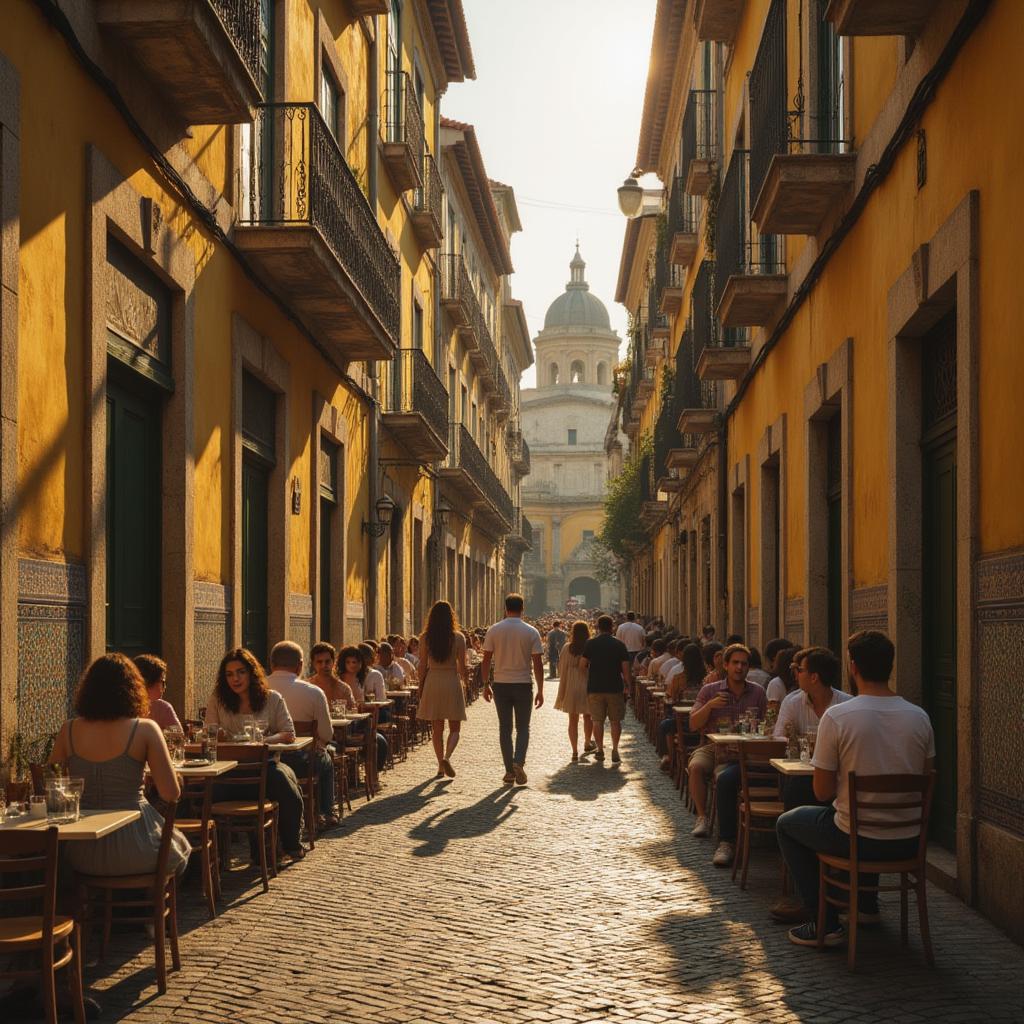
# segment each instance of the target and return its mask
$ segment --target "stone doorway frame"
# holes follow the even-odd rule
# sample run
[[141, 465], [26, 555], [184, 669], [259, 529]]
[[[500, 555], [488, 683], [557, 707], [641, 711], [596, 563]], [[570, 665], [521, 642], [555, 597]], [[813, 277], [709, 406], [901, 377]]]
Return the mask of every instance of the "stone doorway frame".
[[[772, 638], [784, 636], [784, 608], [787, 585], [787, 511], [787, 481], [786, 416], [784, 412], [764, 433], [758, 449], [759, 483], [759, 513], [760, 555], [759, 560], [760, 644], [762, 648]], [[773, 497], [775, 506], [774, 512], [778, 527], [777, 537], [768, 538], [764, 526], [771, 518]], [[777, 492], [774, 496], [769, 494], [765, 486], [766, 477], [773, 472], [777, 479]], [[777, 578], [772, 578], [777, 553], [778, 568]]]
[[[346, 619], [348, 554], [346, 541], [348, 536], [346, 470], [348, 423], [340, 411], [318, 392], [313, 393], [313, 429], [311, 449], [311, 478], [310, 495], [311, 509], [310, 550], [312, 613], [314, 640], [325, 639], [332, 643], [345, 636]], [[331, 537], [332, 552], [335, 553], [330, 570], [332, 593], [329, 637], [317, 637], [320, 618], [320, 591], [321, 466], [320, 451], [323, 438], [336, 446], [337, 472], [337, 511]]]

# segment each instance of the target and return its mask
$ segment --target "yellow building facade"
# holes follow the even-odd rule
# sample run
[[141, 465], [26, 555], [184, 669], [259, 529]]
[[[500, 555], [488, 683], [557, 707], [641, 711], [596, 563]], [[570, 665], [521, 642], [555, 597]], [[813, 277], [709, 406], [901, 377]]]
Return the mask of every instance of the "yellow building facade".
[[[105, 650], [156, 651], [169, 661], [169, 698], [190, 717], [205, 703], [225, 648], [243, 642], [263, 657], [276, 639], [354, 641], [388, 631], [417, 631], [443, 574], [439, 469], [448, 458], [450, 335], [442, 319], [440, 259], [448, 230], [440, 161], [440, 103], [450, 83], [476, 75], [461, 4], [360, 0], [214, 0], [175, 7], [171, 25], [154, 5], [14, 1], [6, 10], [0, 44], [0, 204], [2, 215], [0, 486], [3, 526], [0, 554], [0, 740], [33, 749], [60, 726], [81, 666]], [[487, 559], [500, 558], [515, 525], [512, 516], [493, 525]], [[509, 481], [504, 449], [485, 464]], [[502, 430], [515, 411], [510, 397]]]
[[[1024, 9], [1012, 2], [869, 3], [798, 0], [660, 2], [636, 170], [659, 174], [665, 199], [627, 227], [619, 292], [632, 311], [655, 291], [636, 349], [651, 376], [633, 378], [621, 410], [634, 444], [653, 439], [644, 515], [650, 537], [631, 564], [635, 603], [691, 631], [707, 622], [759, 645], [776, 636], [843, 649], [845, 636], [859, 628], [885, 628], [897, 643], [896, 689], [928, 710], [935, 728], [939, 778], [931, 826], [934, 875], [1019, 937], [1024, 890], [1005, 883], [1024, 866], [1024, 780], [1000, 711], [1012, 697], [1008, 660], [1024, 636], [1024, 519], [1018, 512], [1020, 483], [1012, 472], [1013, 396], [1024, 375], [1024, 357], [1010, 339], [1009, 317], [1020, 305], [1012, 279], [1016, 203], [1012, 180], [1023, 154], [1019, 138], [998, 128], [997, 111], [1023, 88], [1016, 52], [1024, 35]], [[663, 366], [672, 367], [672, 391], [662, 387]]]

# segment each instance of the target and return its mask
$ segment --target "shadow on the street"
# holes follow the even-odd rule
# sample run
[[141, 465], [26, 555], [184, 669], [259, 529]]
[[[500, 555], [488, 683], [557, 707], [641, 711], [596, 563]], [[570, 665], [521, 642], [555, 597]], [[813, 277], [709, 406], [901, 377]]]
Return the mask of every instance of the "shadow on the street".
[[412, 851], [412, 855], [419, 857], [435, 856], [445, 851], [450, 841], [473, 839], [488, 834], [511, 817], [518, 808], [511, 801], [517, 790], [503, 785], [473, 804], [450, 811], [442, 810], [430, 815], [411, 829], [408, 836], [421, 844]]
[[546, 791], [554, 795], [567, 795], [578, 801], [595, 801], [601, 796], [617, 792], [627, 783], [627, 777], [621, 766], [589, 761], [568, 764], [551, 775], [548, 779], [545, 787]]

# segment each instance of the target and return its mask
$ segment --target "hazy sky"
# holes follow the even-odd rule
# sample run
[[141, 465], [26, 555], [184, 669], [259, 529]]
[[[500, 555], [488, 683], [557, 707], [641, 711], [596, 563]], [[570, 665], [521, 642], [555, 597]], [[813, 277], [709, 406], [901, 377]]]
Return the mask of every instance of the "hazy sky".
[[[564, 289], [578, 234], [591, 289], [608, 307], [613, 327], [625, 338], [625, 310], [613, 301], [625, 222], [617, 207], [616, 190], [634, 165], [656, 0], [464, 0], [478, 80], [451, 87], [442, 104], [443, 114], [475, 125], [488, 175], [514, 187], [524, 231], [513, 237], [514, 294], [523, 301], [532, 336], [542, 328], [546, 308]], [[521, 382], [525, 388], [535, 382], [532, 366]]]

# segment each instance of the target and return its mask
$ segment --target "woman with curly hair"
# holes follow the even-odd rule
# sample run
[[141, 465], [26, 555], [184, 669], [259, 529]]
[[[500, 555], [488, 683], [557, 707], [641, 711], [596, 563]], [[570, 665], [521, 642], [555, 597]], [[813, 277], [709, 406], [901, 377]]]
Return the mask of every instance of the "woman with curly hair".
[[569, 643], [563, 645], [558, 656], [559, 688], [554, 707], [568, 715], [568, 733], [572, 749], [572, 762], [578, 762], [579, 718], [583, 717], [584, 735], [584, 753], [594, 750], [593, 733], [593, 721], [589, 712], [587, 689], [588, 671], [580, 665], [584, 646], [590, 638], [590, 628], [584, 620], [577, 620], [572, 624]]
[[[207, 727], [218, 727], [227, 734], [236, 736], [243, 733], [246, 718], [250, 716], [263, 723], [264, 741], [288, 743], [294, 740], [294, 724], [281, 695], [269, 687], [261, 665], [252, 653], [244, 648], [237, 648], [226, 653], [219, 666], [215, 688], [207, 704], [206, 721]], [[279, 803], [279, 837], [287, 859], [298, 860], [305, 856], [300, 837], [303, 808], [303, 800], [297, 777], [290, 766], [272, 759], [267, 766], [267, 798]], [[219, 791], [214, 786], [214, 799], [241, 799], [239, 787]], [[251, 798], [258, 796], [254, 785]]]
[[[369, 676], [372, 670], [377, 677], [381, 675], [369, 667], [373, 657], [373, 651], [367, 644], [349, 645], [342, 648], [338, 657], [338, 661], [341, 678], [349, 687], [357, 701], [374, 700], [375, 696], [370, 690]], [[387, 739], [382, 733], [378, 732], [376, 738], [378, 770], [383, 767], [389, 755], [389, 745]], [[360, 723], [349, 727], [348, 734], [349, 738], [365, 735], [366, 723]], [[379, 684], [383, 687], [383, 678]]]
[[[449, 759], [460, 739], [461, 723], [466, 720], [465, 689], [468, 679], [466, 655], [467, 647], [465, 638], [459, 629], [454, 611], [448, 601], [437, 601], [431, 608], [420, 641], [421, 657], [418, 669], [420, 688], [417, 718], [431, 723], [433, 748], [438, 762], [437, 779], [454, 778], [456, 773]], [[449, 726], [448, 741], [444, 742], [445, 719]]]
[[[138, 810], [142, 816], [136, 822], [94, 842], [62, 844], [61, 857], [82, 874], [109, 876], [151, 873], [156, 868], [164, 819], [145, 798], [143, 784], [147, 763], [160, 799], [174, 803], [180, 796], [180, 788], [160, 726], [148, 718], [149, 702], [144, 681], [135, 664], [123, 654], [113, 653], [99, 657], [82, 673], [73, 705], [77, 717], [63, 724], [50, 756], [50, 764], [69, 762], [72, 775], [86, 780], [80, 806], [86, 810]], [[185, 836], [174, 829], [168, 868], [180, 874], [187, 863], [191, 847]]]

